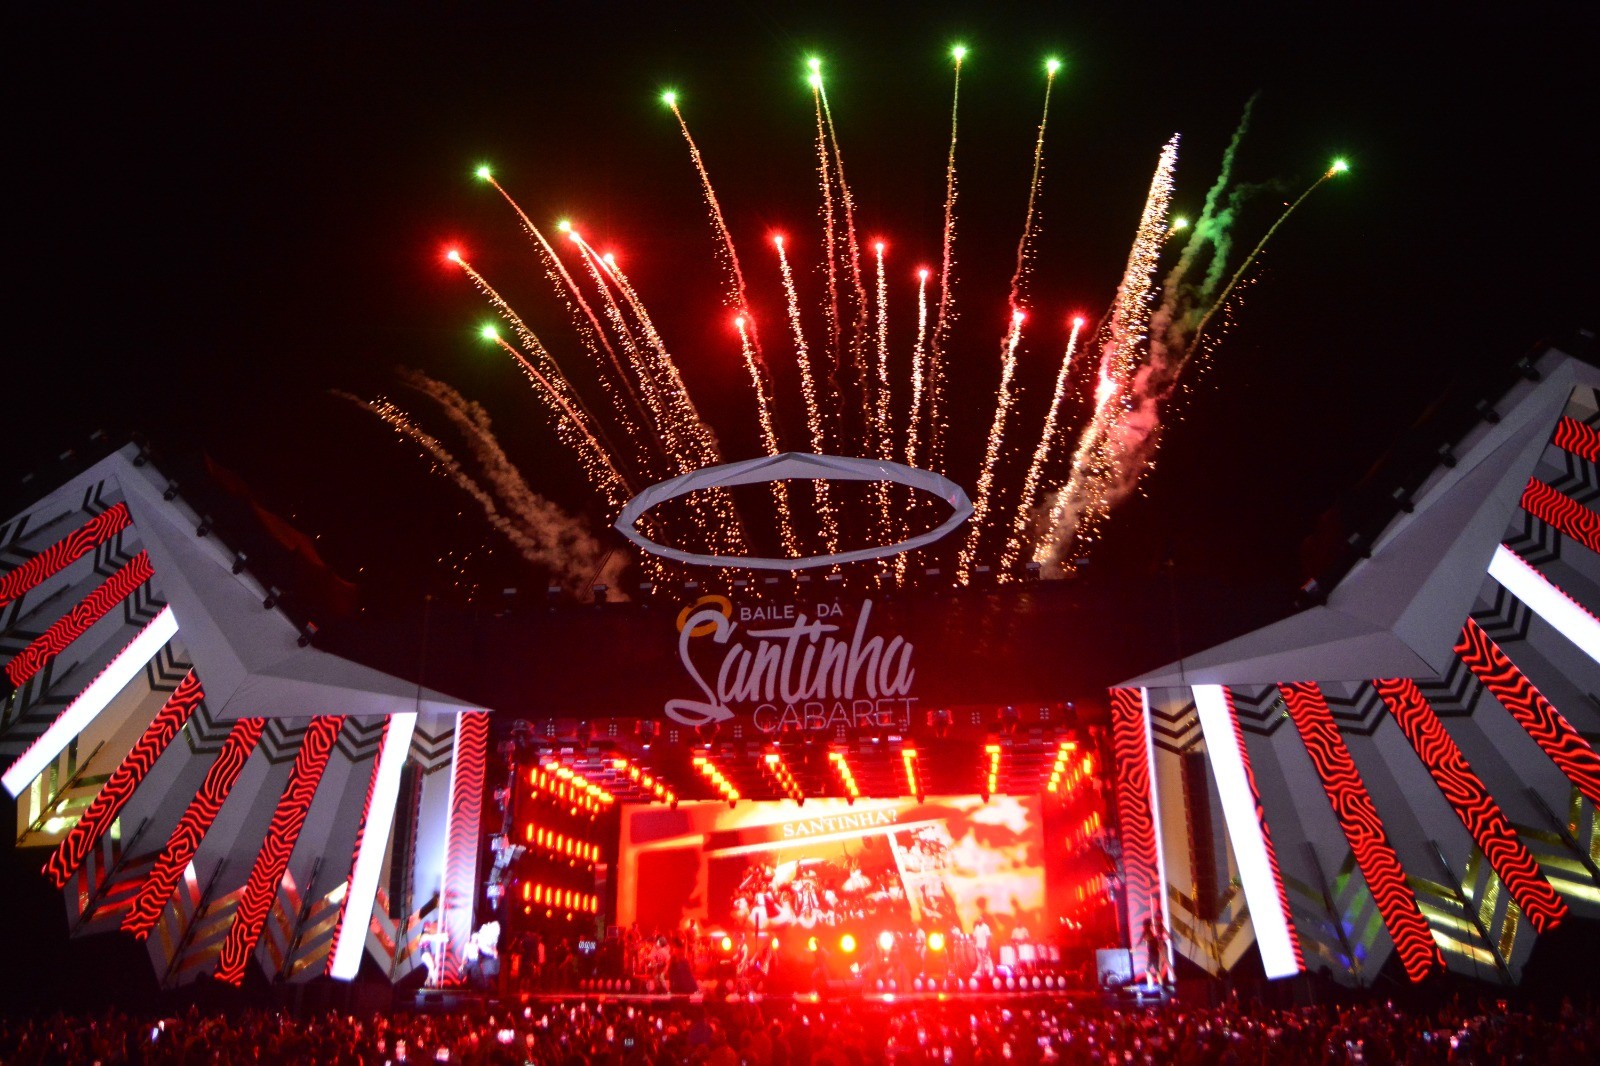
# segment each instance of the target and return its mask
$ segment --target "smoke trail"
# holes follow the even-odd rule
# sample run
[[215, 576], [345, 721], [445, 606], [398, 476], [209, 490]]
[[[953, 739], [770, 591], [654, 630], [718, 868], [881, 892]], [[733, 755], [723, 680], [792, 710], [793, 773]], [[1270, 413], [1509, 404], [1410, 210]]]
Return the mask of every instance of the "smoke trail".
[[943, 404], [944, 346], [953, 312], [953, 248], [955, 240], [955, 209], [957, 197], [956, 158], [961, 64], [966, 50], [959, 48], [954, 52], [954, 83], [951, 114], [951, 135], [947, 163], [939, 298], [935, 323], [930, 343], [926, 385], [929, 401], [929, 468], [940, 473], [944, 472], [943, 445]]
[[1044, 468], [1055, 440], [1056, 430], [1078, 340], [1084, 319], [1074, 318], [1068, 344], [1055, 380], [1054, 389], [1039, 442], [1035, 449], [1023, 482], [1017, 509], [1001, 562], [1001, 579], [1008, 578], [1020, 559], [1033, 513]]
[[[887, 318], [888, 304], [884, 257], [885, 245], [881, 240], [874, 244], [876, 267], [875, 299], [877, 316], [876, 329], [876, 379], [874, 417], [874, 435], [877, 459], [890, 462], [893, 457], [892, 411], [888, 361], [889, 355]], [[889, 510], [890, 501], [888, 483], [880, 480], [874, 483], [873, 496], [878, 508], [879, 532], [884, 539], [890, 535], [893, 527]]]
[[[780, 449], [758, 360], [745, 316], [740, 315], [735, 320], [741, 342], [741, 348], [757, 398], [758, 416], [763, 445], [768, 455], [778, 455]], [[770, 481], [778, 511], [781, 537], [785, 550], [790, 557], [797, 558], [803, 554], [799, 546], [791, 513], [787, 480]]]
[[[438, 440], [425, 432], [400, 408], [385, 398], [369, 401], [338, 389], [332, 393], [376, 415], [401, 437], [418, 445], [431, 460], [433, 472], [451, 481], [480, 505], [489, 524], [507, 538], [528, 562], [549, 569], [554, 579], [575, 590], [594, 574], [600, 557], [600, 546], [582, 523], [522, 485], [515, 497], [521, 522], [502, 514], [493, 496], [468, 475], [456, 458]], [[468, 440], [483, 443], [477, 419], [461, 407], [440, 400], [453, 421], [467, 430]], [[492, 477], [514, 470], [501, 453], [497, 462], [504, 464], [506, 471], [492, 470], [495, 461], [485, 464]], [[499, 449], [494, 444], [484, 453], [493, 456]], [[487, 416], [482, 416], [483, 433], [487, 432]]]
[[1055, 496], [1045, 537], [1035, 546], [1033, 559], [1050, 568], [1052, 576], [1059, 575], [1066, 552], [1076, 538], [1088, 543], [1113, 502], [1131, 488], [1138, 472], [1133, 464], [1138, 448], [1156, 428], [1153, 406], [1133, 403], [1133, 376], [1140, 354], [1148, 339], [1154, 276], [1168, 232], [1167, 222], [1179, 139], [1175, 134], [1163, 148], [1112, 310], [1102, 350], [1093, 413], [1076, 452], [1067, 483]]
[[1007, 421], [1013, 401], [1012, 384], [1016, 367], [1016, 354], [1025, 313], [1016, 309], [1012, 314], [1011, 326], [1003, 353], [1001, 378], [998, 390], [996, 407], [977, 484], [977, 492], [965, 542], [958, 556], [958, 581], [964, 585], [968, 582], [988, 513], [995, 471], [1002, 445]]

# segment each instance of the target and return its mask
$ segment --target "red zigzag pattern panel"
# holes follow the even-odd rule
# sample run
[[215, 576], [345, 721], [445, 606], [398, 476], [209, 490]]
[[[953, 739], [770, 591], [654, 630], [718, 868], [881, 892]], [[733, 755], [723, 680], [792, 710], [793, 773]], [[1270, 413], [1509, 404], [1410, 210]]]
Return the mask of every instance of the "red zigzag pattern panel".
[[1150, 801], [1151, 791], [1148, 744], [1141, 694], [1135, 689], [1117, 688], [1110, 691], [1113, 751], [1116, 762], [1116, 797], [1122, 844], [1129, 924], [1134, 942], [1139, 943], [1144, 923], [1149, 918], [1165, 928], [1165, 901], [1161, 899], [1154, 815]]
[[1560, 712], [1551, 704], [1473, 619], [1468, 618], [1455, 650], [1457, 655], [1591, 803], [1600, 805], [1600, 757]]
[[191, 670], [172, 693], [127, 755], [117, 767], [44, 866], [42, 872], [58, 888], [64, 888], [102, 835], [107, 830], [150, 769], [203, 699], [203, 691], [195, 673]]
[[1558, 424], [1553, 439], [1553, 443], [1564, 450], [1593, 462], [1600, 462], [1600, 433], [1572, 417], [1563, 417]]
[[6, 675], [13, 685], [19, 687], [141, 585], [153, 576], [153, 569], [146, 552], [141, 551], [65, 615], [53, 624], [6, 665]]
[[0, 608], [5, 606], [91, 551], [102, 542], [132, 524], [126, 504], [118, 503], [90, 520], [67, 537], [41, 552], [0, 578]]
[[1523, 509], [1557, 529], [1565, 535], [1580, 542], [1593, 551], [1600, 552], [1600, 516], [1536, 478], [1531, 478], [1520, 500]]
[[1279, 686], [1333, 809], [1393, 941], [1409, 980], [1419, 982], [1444, 963], [1407, 881], [1400, 860], [1388, 840], [1376, 807], [1338, 730], [1319, 687], [1313, 682]]
[[254, 947], [282, 881], [300, 831], [311, 806], [324, 769], [344, 721], [344, 716], [323, 716], [312, 719], [303, 738], [283, 794], [271, 820], [264, 843], [239, 898], [237, 909], [221, 950], [216, 976], [220, 980], [237, 986], [242, 982], [249, 954]]
[[143, 940], [153, 927], [219, 812], [266, 726], [265, 718], [244, 718], [234, 724], [196, 794], [173, 830], [165, 847], [159, 855], [122, 923], [122, 929]]
[[459, 714], [449, 835], [447, 846], [444, 892], [445, 928], [449, 935], [444, 961], [443, 985], [454, 986], [462, 982], [460, 953], [471, 931], [479, 827], [488, 749], [489, 715], [483, 712], [464, 712]]
[[1436, 783], [1537, 932], [1543, 933], [1556, 927], [1566, 915], [1565, 904], [1543, 876], [1534, 857], [1517, 837], [1510, 823], [1443, 726], [1413, 680], [1404, 678], [1375, 680], [1373, 684]]

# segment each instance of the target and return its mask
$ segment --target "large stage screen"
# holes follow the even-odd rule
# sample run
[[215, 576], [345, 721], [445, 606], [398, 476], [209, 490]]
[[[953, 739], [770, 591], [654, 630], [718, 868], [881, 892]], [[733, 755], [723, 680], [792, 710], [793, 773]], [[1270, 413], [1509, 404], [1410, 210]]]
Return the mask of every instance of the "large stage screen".
[[1045, 929], [1046, 895], [1041, 807], [1038, 796], [952, 796], [855, 801], [811, 799], [802, 807], [787, 802], [687, 803], [673, 811], [659, 806], [629, 806], [622, 813], [617, 902], [618, 925], [637, 924], [644, 934], [680, 929], [692, 922], [703, 931], [775, 938], [783, 955], [799, 956], [813, 937], [835, 945], [846, 932], [864, 944], [886, 932], [970, 934], [982, 924], [996, 941], [1033, 936]]

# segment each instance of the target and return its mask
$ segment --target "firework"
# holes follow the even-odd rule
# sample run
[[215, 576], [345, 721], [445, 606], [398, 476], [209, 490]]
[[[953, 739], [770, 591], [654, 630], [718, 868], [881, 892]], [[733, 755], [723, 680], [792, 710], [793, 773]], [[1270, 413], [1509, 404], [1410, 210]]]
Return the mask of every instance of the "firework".
[[[810, 445], [814, 454], [827, 454], [827, 439], [802, 322], [799, 301], [782, 234], [772, 238], [778, 254], [794, 343], [797, 366], [799, 370]], [[828, 493], [826, 481], [819, 480], [815, 482], [817, 510], [822, 524], [823, 540], [829, 555], [838, 552], [837, 518]]]
[[1016, 355], [1026, 314], [1021, 309], [1012, 312], [1011, 324], [1002, 353], [1002, 370], [996, 405], [978, 481], [973, 513], [969, 524], [967, 537], [958, 560], [958, 581], [964, 585], [968, 582], [986, 520], [994, 481], [994, 473], [1003, 442], [1006, 425], [1013, 403], [1012, 386], [1016, 368]]
[[[763, 445], [768, 455], [778, 455], [780, 450], [767, 396], [767, 390], [749, 331], [749, 321], [741, 314], [734, 319], [740, 337], [742, 353], [756, 394], [759, 421]], [[780, 533], [785, 551], [792, 557], [800, 557], [803, 553], [797, 540], [791, 512], [787, 481], [781, 480], [771, 482], [779, 517]]]
[[[1345, 168], [1336, 163], [1293, 201], [1239, 265], [1228, 264], [1233, 225], [1251, 188], [1233, 183], [1235, 155], [1251, 116], [1248, 105], [1194, 223], [1170, 215], [1178, 137], [1163, 146], [1115, 298], [1096, 328], [1075, 317], [1025, 476], [1008, 485], [1007, 437], [1027, 415], [1019, 353], [1033, 298], [1029, 284], [1042, 209], [1046, 136], [1058, 61], [1048, 60], [1022, 227], [1009, 280], [996, 403], [976, 472], [972, 523], [957, 550], [956, 575], [965, 584], [979, 568], [997, 561], [1004, 581], [1029, 558], [1057, 576], [1071, 569], [1062, 560], [1092, 548], [1112, 507], [1136, 485], [1159, 446], [1164, 406], [1214, 321], [1224, 322], [1261, 251], [1310, 193]], [[716, 239], [714, 257], [755, 396], [759, 447], [771, 456], [783, 448], [780, 421], [789, 401], [804, 413], [806, 443], [814, 453], [854, 455], [944, 472], [951, 410], [946, 391], [955, 384], [957, 151], [964, 46], [952, 49], [953, 75], [938, 264], [916, 271], [917, 317], [906, 390], [892, 388], [896, 336], [888, 321], [892, 287], [883, 239], [863, 247], [858, 213], [820, 60], [808, 61], [820, 202], [823, 341], [811, 347], [786, 240], [774, 235], [800, 395], [787, 402], [760, 343], [735, 236], [675, 93], [664, 94], [686, 144]], [[609, 252], [601, 253], [566, 222], [567, 251], [560, 253], [484, 167], [478, 172], [513, 208], [574, 325], [587, 358], [561, 364], [503, 297], [459, 255], [451, 256], [509, 326], [510, 338], [493, 337], [527, 377], [556, 430], [608, 505], [663, 475], [688, 473], [724, 461], [717, 436], [692, 400], [683, 375], [645, 300]], [[430, 455], [436, 467], [480, 501], [500, 497], [500, 518], [490, 524], [519, 530], [522, 550], [542, 516], [472, 404], [443, 387], [412, 382], [442, 407], [484, 471], [486, 490], [398, 408], [368, 406]], [[813, 543], [837, 553], [843, 521], [823, 480], [801, 507], [786, 481], [772, 484], [780, 539], [791, 557]], [[718, 490], [689, 497], [683, 506], [693, 535], [717, 554], [739, 555], [747, 542], [731, 496]], [[892, 511], [886, 484], [867, 489], [869, 506], [849, 532], [904, 540], [917, 506]], [[1067, 417], [1067, 393], [1081, 363], [1092, 367], [1088, 411], [1076, 425]], [[1166, 247], [1184, 245], [1157, 283]], [[907, 581], [907, 558], [897, 556], [892, 580]], [[579, 388], [607, 398], [591, 410]], [[871, 290], [861, 256], [873, 254]], [[587, 371], [575, 384], [567, 370]], [[1080, 355], [1092, 342], [1093, 361]]]
[[1093, 413], [1076, 452], [1067, 484], [1056, 494], [1046, 536], [1035, 547], [1034, 560], [1057, 571], [1075, 535], [1091, 539], [1110, 506], [1112, 490], [1131, 474], [1125, 461], [1129, 457], [1118, 449], [1114, 436], [1129, 425], [1121, 416], [1129, 412], [1123, 401], [1148, 334], [1154, 277], [1168, 232], [1167, 218], [1172, 193], [1179, 138], [1175, 134], [1163, 148], [1110, 316], [1108, 334], [1102, 349]]
[[953, 314], [953, 279], [957, 189], [956, 172], [956, 153], [958, 134], [959, 96], [961, 66], [966, 54], [966, 47], [958, 45], [951, 52], [955, 63], [951, 115], [951, 130], [946, 172], [944, 214], [941, 248], [940, 290], [935, 323], [929, 346], [926, 387], [929, 405], [928, 424], [929, 468], [940, 473], [944, 472], [943, 440], [943, 408], [944, 347]]
[[1001, 561], [1001, 575], [1009, 575], [1020, 559], [1035, 506], [1045, 466], [1056, 438], [1058, 424], [1080, 332], [1084, 324], [1083, 317], [1074, 317], [1068, 343], [1059, 368], [1043, 428], [1022, 485], [1016, 512]]

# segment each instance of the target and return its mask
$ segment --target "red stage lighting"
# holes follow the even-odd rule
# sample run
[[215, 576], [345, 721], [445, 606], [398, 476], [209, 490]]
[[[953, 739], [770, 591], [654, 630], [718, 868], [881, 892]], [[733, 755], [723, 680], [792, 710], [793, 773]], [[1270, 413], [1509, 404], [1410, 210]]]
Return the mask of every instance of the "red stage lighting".
[[840, 951], [846, 954], [851, 954], [856, 950], [857, 944], [855, 937], [851, 934], [847, 933], [841, 936], [839, 943]]
[[724, 935], [721, 939], [720, 944], [722, 951], [725, 953], [731, 952], [733, 948], [733, 941], [730, 936]]
[[929, 934], [927, 938], [927, 946], [930, 951], [939, 952], [943, 950], [945, 946], [945, 939], [942, 933], [936, 931]]

